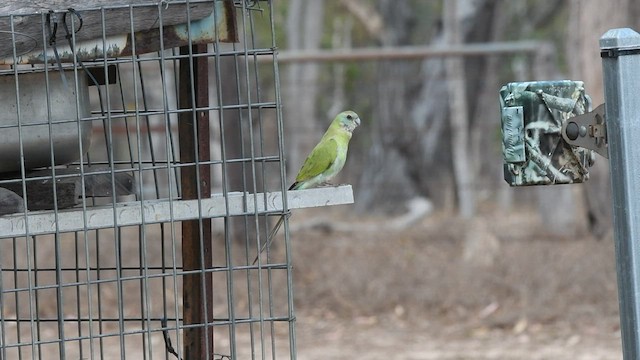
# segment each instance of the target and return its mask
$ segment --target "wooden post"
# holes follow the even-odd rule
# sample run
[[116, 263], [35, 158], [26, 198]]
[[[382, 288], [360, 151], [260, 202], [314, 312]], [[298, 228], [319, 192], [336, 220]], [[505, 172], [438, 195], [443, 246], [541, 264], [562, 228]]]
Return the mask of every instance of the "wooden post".
[[[202, 273], [184, 275], [183, 282], [183, 307], [184, 325], [199, 325], [184, 330], [184, 359], [207, 360], [213, 358], [213, 328], [205, 324], [212, 321], [213, 306], [212, 273]], [[195, 111], [179, 113], [179, 143], [181, 164], [210, 161], [209, 132], [209, 111]], [[182, 262], [185, 271], [210, 269], [212, 265], [211, 219], [199, 219], [182, 222]], [[183, 109], [208, 106], [208, 74], [206, 57], [180, 59], [179, 71], [179, 106]], [[211, 196], [210, 173], [210, 165], [199, 165], [199, 172], [194, 165], [180, 168], [182, 199], [208, 198]], [[207, 45], [192, 45], [191, 54], [203, 53], [207, 52]], [[180, 55], [187, 55], [191, 52], [188, 45], [180, 48]]]

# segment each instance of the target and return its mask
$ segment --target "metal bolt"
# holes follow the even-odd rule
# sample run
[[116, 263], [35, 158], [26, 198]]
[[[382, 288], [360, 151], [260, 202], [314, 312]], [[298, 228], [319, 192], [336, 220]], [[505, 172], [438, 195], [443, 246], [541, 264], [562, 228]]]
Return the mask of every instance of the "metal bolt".
[[570, 140], [576, 140], [581, 131], [579, 130], [581, 130], [578, 125], [574, 122], [569, 122], [566, 128], [566, 132], [567, 136]]

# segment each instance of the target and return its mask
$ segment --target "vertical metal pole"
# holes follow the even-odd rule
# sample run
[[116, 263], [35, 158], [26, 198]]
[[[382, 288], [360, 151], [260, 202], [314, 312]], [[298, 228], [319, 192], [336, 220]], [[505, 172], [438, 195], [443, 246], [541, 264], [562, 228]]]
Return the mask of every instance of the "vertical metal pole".
[[[213, 328], [206, 324], [211, 322], [213, 309], [212, 302], [212, 274], [203, 271], [212, 267], [211, 219], [184, 221], [182, 225], [182, 263], [185, 271], [200, 270], [201, 272], [185, 275], [183, 279], [183, 309], [185, 325], [199, 325], [184, 329], [184, 359], [207, 360], [213, 357]], [[180, 113], [178, 126], [181, 163], [185, 164], [210, 161], [209, 123], [209, 110], [194, 111]], [[182, 109], [201, 107], [208, 107], [208, 82], [207, 57], [190, 57], [180, 59], [179, 74], [179, 104]], [[199, 165], [199, 170], [194, 166], [181, 166], [181, 187], [183, 200], [210, 197], [210, 165]], [[185, 55], [203, 53], [207, 52], [207, 45], [193, 45], [190, 50], [188, 46], [180, 47], [180, 54]], [[194, 135], [194, 127], [197, 127], [197, 139]]]
[[638, 359], [640, 355], [640, 148], [639, 144], [640, 138], [640, 90], [640, 34], [628, 28], [610, 30], [601, 37], [600, 42], [603, 69], [610, 167], [613, 201], [613, 212], [616, 264], [623, 353], [624, 360]]

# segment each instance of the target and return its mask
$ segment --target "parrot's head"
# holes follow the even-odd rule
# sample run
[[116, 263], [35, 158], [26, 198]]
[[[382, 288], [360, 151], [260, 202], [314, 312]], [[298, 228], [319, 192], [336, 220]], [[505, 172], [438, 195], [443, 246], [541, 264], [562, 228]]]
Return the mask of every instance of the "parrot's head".
[[351, 111], [344, 111], [335, 118], [334, 123], [339, 123], [341, 127], [350, 132], [352, 132], [356, 127], [360, 125], [360, 118], [355, 112]]

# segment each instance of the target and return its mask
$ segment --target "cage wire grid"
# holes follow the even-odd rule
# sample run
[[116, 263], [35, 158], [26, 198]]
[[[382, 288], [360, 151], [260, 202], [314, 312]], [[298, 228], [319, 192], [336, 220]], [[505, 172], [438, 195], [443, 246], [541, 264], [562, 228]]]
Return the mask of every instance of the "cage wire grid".
[[[0, 130], [13, 153], [2, 155], [2, 162], [20, 165], [0, 170], [0, 198], [5, 200], [0, 217], [0, 338], [2, 359], [271, 359], [296, 357], [290, 246], [287, 221], [279, 241], [253, 264], [257, 251], [269, 232], [270, 216], [288, 213], [287, 197], [281, 197], [278, 209], [276, 193], [285, 191], [284, 145], [272, 1], [196, 1], [129, 4], [1, 16], [2, 33], [12, 44], [10, 53], [1, 53], [0, 78], [4, 105], [0, 114]], [[218, 20], [225, 5], [232, 8], [237, 42], [225, 43], [217, 25], [208, 44], [192, 37], [202, 3]], [[130, 35], [130, 54], [109, 54], [115, 12], [125, 33], [138, 33], [138, 15], [151, 13], [157, 23], [151, 39]], [[187, 37], [180, 46], [167, 42], [174, 34], [169, 23], [177, 14], [185, 20]], [[30, 21], [40, 38], [22, 36], [16, 25]], [[100, 36], [89, 44], [78, 38], [92, 26]], [[29, 49], [41, 57], [24, 55], [22, 46], [31, 39], [41, 47]], [[154, 52], [146, 52], [149, 40], [158, 44]], [[258, 57], [268, 57], [270, 61], [257, 63]], [[35, 146], [33, 137], [45, 138]]]

